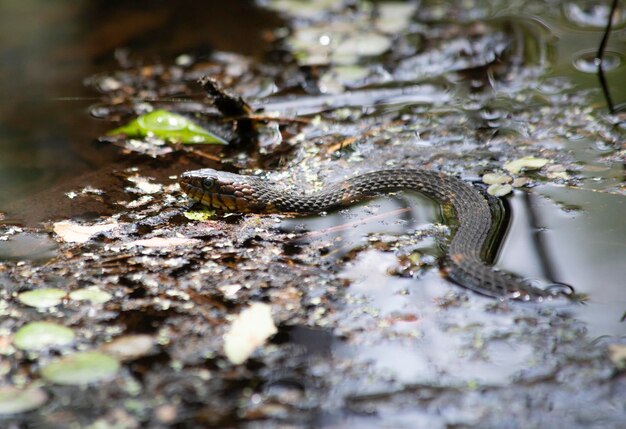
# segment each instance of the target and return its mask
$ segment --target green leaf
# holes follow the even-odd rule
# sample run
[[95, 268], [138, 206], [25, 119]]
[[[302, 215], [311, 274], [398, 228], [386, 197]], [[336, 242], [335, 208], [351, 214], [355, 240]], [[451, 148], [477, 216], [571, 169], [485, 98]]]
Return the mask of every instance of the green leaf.
[[59, 347], [71, 343], [74, 339], [74, 332], [69, 328], [50, 322], [31, 322], [20, 328], [15, 335], [13, 342], [15, 346], [23, 350], [42, 350], [51, 347]]
[[203, 208], [195, 210], [186, 211], [183, 213], [186, 218], [190, 220], [201, 221], [206, 221], [212, 219], [216, 214], [215, 210], [213, 210], [203, 207]]
[[495, 183], [497, 184], [492, 184], [488, 187], [487, 192], [490, 195], [498, 197], [501, 197], [508, 194], [512, 191], [513, 187], [509, 184], [501, 184]]
[[74, 291], [69, 294], [70, 299], [79, 301], [84, 300], [89, 301], [93, 304], [103, 304], [110, 300], [113, 297], [108, 292], [100, 290], [96, 287], [88, 287], [90, 288], [85, 288]]
[[25, 292], [18, 294], [18, 300], [24, 304], [29, 306], [41, 308], [52, 307], [60, 304], [67, 293], [62, 290], [54, 288], [44, 288]]
[[171, 142], [190, 144], [228, 144], [225, 140], [195, 124], [195, 123], [183, 116], [160, 109], [140, 116], [126, 125], [112, 130], [106, 134], [111, 135], [124, 134], [130, 137], [138, 138], [149, 137], [156, 137]]
[[48, 398], [48, 396], [45, 391], [37, 387], [19, 388], [12, 386], [2, 386], [0, 389], [0, 415], [4, 415], [15, 414], [29, 411], [38, 408], [46, 402]]
[[514, 160], [505, 163], [503, 168], [514, 174], [519, 173], [522, 169], [531, 170], [535, 170], [539, 169], [543, 167], [550, 162], [550, 160], [543, 158], [526, 157]]
[[116, 375], [120, 365], [116, 359], [102, 353], [96, 352], [81, 352], [65, 356], [54, 361], [42, 368], [42, 376], [49, 381], [59, 384], [66, 385], [82, 385], [110, 379]]

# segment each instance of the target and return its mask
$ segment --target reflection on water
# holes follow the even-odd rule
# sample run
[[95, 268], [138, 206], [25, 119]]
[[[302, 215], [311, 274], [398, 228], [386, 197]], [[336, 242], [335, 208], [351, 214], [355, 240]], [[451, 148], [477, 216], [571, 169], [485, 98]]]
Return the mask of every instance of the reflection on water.
[[[626, 309], [626, 267], [623, 262], [626, 251], [626, 224], [623, 217], [626, 212], [626, 201], [623, 196], [582, 190], [578, 190], [548, 186], [542, 186], [536, 189], [536, 194], [547, 198], [536, 197], [531, 201], [543, 228], [535, 233], [544, 236], [547, 249], [560, 281], [573, 285], [578, 291], [590, 295], [587, 304], [577, 308], [576, 313], [580, 319], [586, 322], [591, 336], [610, 335], [626, 335], [626, 322], [620, 321]], [[577, 207], [581, 210], [563, 212], [562, 207]]]
[[[0, 211], [15, 200], [52, 187], [83, 173], [95, 170], [104, 165], [115, 162], [121, 156], [114, 148], [93, 145], [93, 141], [112, 127], [111, 123], [90, 118], [87, 108], [99, 100], [99, 95], [83, 83], [91, 76], [128, 65], [129, 58], [143, 58], [139, 63], [166, 62], [183, 52], [209, 54], [214, 48], [254, 55], [265, 44], [260, 34], [263, 28], [276, 24], [277, 18], [246, 0], [200, 3], [189, 0], [157, 3], [147, 0], [133, 2], [95, 0], [90, 2], [25, 0], [3, 2], [0, 17], [0, 149]], [[189, 31], [194, 28], [202, 31]]]
[[[556, 282], [572, 286], [576, 292], [589, 295], [589, 299], [585, 305], [576, 305], [571, 308], [587, 325], [591, 336], [626, 334], [626, 325], [620, 321], [626, 307], [626, 297], [623, 280], [626, 276], [623, 260], [626, 240], [626, 225], [618, 214], [626, 212], [626, 202], [621, 196], [552, 186], [541, 186], [530, 192], [517, 192], [510, 200], [512, 211], [511, 222], [507, 236], [502, 245], [496, 266], [526, 278], [547, 284]], [[378, 233], [399, 234], [411, 234], [428, 224], [439, 221], [436, 205], [430, 200], [413, 193], [401, 193], [399, 197], [385, 197], [322, 217], [288, 219], [281, 222], [281, 229], [298, 233], [303, 242], [321, 241], [330, 248], [325, 258], [335, 260], [364, 245], [369, 235]], [[413, 296], [419, 288], [430, 288], [435, 295], [444, 293], [438, 289], [446, 282], [437, 278], [436, 269], [422, 278], [408, 281], [388, 275], [387, 270], [398, 264], [397, 259], [393, 254], [374, 252], [359, 258], [356, 266], [346, 268], [345, 276], [358, 281], [350, 289], [351, 293], [363, 293], [383, 311], [387, 313], [402, 309], [395, 304], [406, 299], [401, 292], [405, 287], [413, 290]], [[432, 239], [425, 239], [418, 244], [421, 252], [437, 253]], [[386, 213], [390, 215], [382, 219], [378, 216]]]
[[424, 227], [425, 224], [431, 224], [439, 220], [437, 203], [419, 194], [410, 192], [399, 192], [394, 196], [382, 197], [366, 203], [355, 205], [339, 212], [334, 212], [321, 217], [286, 219], [281, 222], [280, 228], [287, 232], [305, 233], [298, 241], [305, 243], [315, 241], [332, 245], [331, 255], [332, 259], [340, 259], [352, 250], [366, 244], [368, 234], [379, 233], [400, 234], [413, 232]]

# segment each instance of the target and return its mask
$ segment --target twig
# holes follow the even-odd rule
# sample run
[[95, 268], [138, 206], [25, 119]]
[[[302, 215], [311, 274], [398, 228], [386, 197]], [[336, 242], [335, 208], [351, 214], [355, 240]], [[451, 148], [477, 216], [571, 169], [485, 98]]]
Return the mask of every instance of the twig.
[[605, 52], [612, 26], [613, 17], [617, 7], [617, 0], [613, 0], [606, 27], [595, 59], [598, 70], [597, 73], [604, 96], [607, 102], [608, 108], [611, 114], [615, 114], [615, 109], [604, 73], [603, 64]]

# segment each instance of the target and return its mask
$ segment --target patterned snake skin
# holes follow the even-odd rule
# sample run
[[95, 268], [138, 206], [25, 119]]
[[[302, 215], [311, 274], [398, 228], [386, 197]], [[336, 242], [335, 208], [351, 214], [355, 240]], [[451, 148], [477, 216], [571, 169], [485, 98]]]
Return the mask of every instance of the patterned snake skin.
[[466, 182], [446, 174], [425, 170], [386, 170], [367, 173], [330, 186], [315, 194], [303, 195], [286, 191], [259, 177], [240, 175], [208, 169], [202, 169], [183, 173], [180, 178], [180, 186], [190, 197], [211, 208], [239, 213], [273, 213], [284, 212], [313, 214], [333, 210], [376, 195], [401, 190], [415, 190], [432, 198], [441, 204], [452, 205], [459, 225], [448, 247], [447, 276], [456, 283], [484, 295], [502, 299], [511, 299], [523, 301], [537, 301], [553, 296], [553, 292], [532, 286], [520, 278], [498, 270], [486, 264], [482, 258], [493, 226], [490, 205], [483, 195]]

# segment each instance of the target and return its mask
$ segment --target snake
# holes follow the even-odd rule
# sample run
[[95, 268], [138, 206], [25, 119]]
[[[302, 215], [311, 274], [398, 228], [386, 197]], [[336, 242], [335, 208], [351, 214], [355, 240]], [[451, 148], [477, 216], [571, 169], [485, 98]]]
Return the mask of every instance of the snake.
[[279, 213], [318, 214], [342, 208], [373, 197], [402, 190], [417, 191], [436, 201], [442, 207], [452, 207], [457, 222], [450, 240], [442, 270], [445, 276], [455, 283], [483, 295], [504, 300], [529, 301], [540, 301], [552, 298], [564, 292], [535, 286], [525, 279], [494, 267], [485, 260], [493, 241], [494, 231], [498, 226], [494, 217], [493, 202], [473, 185], [447, 173], [424, 169], [400, 169], [373, 171], [327, 186], [315, 193], [306, 194], [288, 190], [261, 176], [243, 175], [205, 168], [182, 173], [179, 177], [180, 188], [192, 199], [212, 209], [228, 212], [249, 213]]

